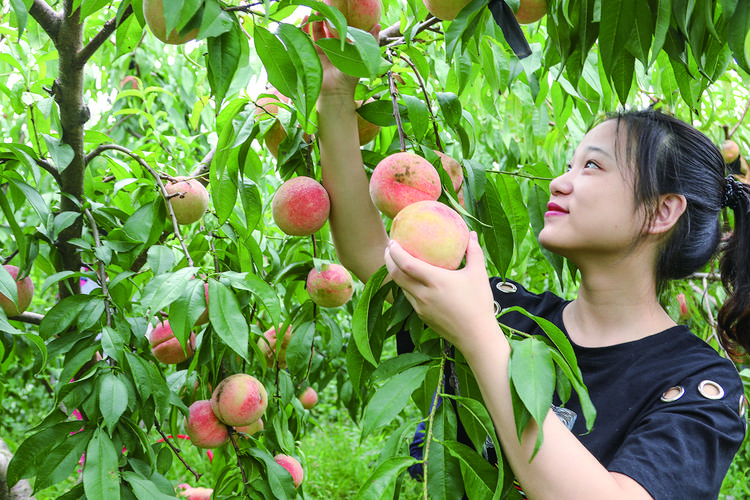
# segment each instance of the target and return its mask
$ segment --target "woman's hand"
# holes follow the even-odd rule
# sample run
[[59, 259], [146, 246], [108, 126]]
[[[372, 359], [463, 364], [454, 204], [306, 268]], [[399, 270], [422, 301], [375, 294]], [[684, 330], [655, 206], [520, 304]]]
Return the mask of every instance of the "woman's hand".
[[490, 335], [497, 335], [498, 328], [494, 313], [494, 303], [489, 283], [483, 252], [478, 242], [476, 233], [472, 231], [466, 255], [466, 264], [464, 268], [453, 271], [430, 265], [410, 255], [396, 242], [391, 240], [385, 252], [385, 263], [391, 277], [404, 291], [407, 298], [423, 321], [443, 337], [464, 352], [481, 346], [483, 339]]

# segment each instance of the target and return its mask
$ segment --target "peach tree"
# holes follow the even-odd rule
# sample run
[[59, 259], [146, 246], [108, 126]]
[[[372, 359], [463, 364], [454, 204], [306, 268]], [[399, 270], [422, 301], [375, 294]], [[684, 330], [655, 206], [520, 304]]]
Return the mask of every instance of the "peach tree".
[[[45, 382], [51, 398], [44, 419], [29, 423], [6, 472], [10, 485], [31, 479], [36, 493], [81, 474], [61, 498], [174, 498], [175, 486], [166, 477], [178, 467], [199, 479], [207, 467], [214, 471], [213, 498], [309, 498], [296, 467], [292, 476], [279, 462], [298, 461], [305, 475], [313, 474], [298, 443], [316, 417], [297, 398], [307, 388], [330, 391], [366, 437], [399, 420], [357, 497], [362, 499], [391, 498], [414, 460], [407, 448], [418, 421], [426, 422], [423, 498], [456, 498], [465, 488], [470, 498], [513, 498], [510, 469], [490, 466], [477, 451], [494, 430], [463, 358], [423, 325], [398, 290], [383, 284], [385, 270], [354, 286], [352, 299], [323, 308], [306, 293], [306, 276], [337, 263], [327, 224], [303, 235], [287, 235], [273, 219], [272, 201], [278, 188], [293, 177], [320, 177], [316, 103], [322, 84], [321, 51], [343, 72], [357, 77], [363, 164], [368, 173], [391, 154], [410, 151], [434, 165], [440, 176], [439, 201], [454, 207], [480, 236], [491, 272], [564, 295], [575, 289], [576, 271], [537, 244], [550, 180], [563, 170], [570, 151], [599, 114], [622, 106], [663, 108], [696, 125], [719, 144], [732, 139], [742, 152], [727, 168], [746, 179], [750, 135], [745, 121], [750, 101], [750, 4], [736, 1], [602, 0], [549, 0], [539, 16], [524, 17], [541, 6], [538, 0], [382, 0], [380, 39], [347, 22], [349, 2], [306, 0], [123, 0], [12, 0], [0, 6], [0, 126], [0, 260], [37, 286], [28, 310], [12, 316], [0, 311], [0, 368], [4, 376]], [[510, 331], [516, 418], [520, 426], [544, 417], [554, 394], [580, 394], [589, 426], [595, 417], [566, 337], [541, 318], [534, 318], [548, 334], [547, 342]], [[240, 372], [258, 378], [269, 395], [262, 431], [248, 436], [228, 426], [229, 443], [214, 449], [212, 462], [189, 463], [180, 449], [190, 405], [208, 399], [219, 382]], [[712, 322], [722, 295], [712, 266], [673, 287], [683, 301], [666, 304], [669, 311], [718, 348]], [[150, 332], [169, 321], [174, 364], [153, 351]], [[13, 275], [0, 269], [0, 293], [16, 306], [20, 298]], [[306, 23], [323, 18], [338, 38], [311, 39]], [[406, 330], [415, 345], [413, 352], [396, 354], [392, 336]], [[450, 365], [461, 394], [446, 394], [444, 382]], [[440, 165], [445, 156], [459, 165], [459, 183]], [[459, 417], [474, 446], [459, 443], [455, 435]], [[407, 405], [418, 408], [418, 420], [405, 418]], [[436, 394], [456, 404], [431, 405]], [[272, 329], [294, 334], [265, 336]]]

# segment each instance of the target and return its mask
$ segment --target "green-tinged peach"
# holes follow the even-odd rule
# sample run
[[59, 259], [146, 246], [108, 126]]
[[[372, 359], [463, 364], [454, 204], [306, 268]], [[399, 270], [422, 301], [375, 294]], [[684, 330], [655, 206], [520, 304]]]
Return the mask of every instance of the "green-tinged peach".
[[0, 307], [5, 312], [6, 316], [11, 317], [16, 316], [24, 312], [29, 306], [32, 300], [35, 288], [33, 283], [30, 277], [26, 277], [20, 280], [16, 280], [19, 273], [19, 267], [8, 264], [3, 266], [16, 283], [17, 295], [17, 303], [15, 303], [8, 297], [0, 293]]
[[168, 36], [166, 32], [166, 24], [163, 0], [144, 0], [142, 5], [144, 18], [149, 28], [156, 38], [164, 43], [171, 44], [183, 44], [191, 40], [195, 39], [199, 32], [199, 28], [195, 28], [181, 34], [175, 29], [171, 31]]
[[233, 426], [243, 426], [251, 424], [261, 418], [268, 405], [268, 396], [265, 388], [259, 380], [249, 374], [237, 373], [223, 379], [217, 386], [212, 395], [211, 406], [216, 417], [225, 424]]
[[341, 264], [327, 263], [322, 265], [319, 271], [314, 268], [308, 273], [306, 284], [307, 291], [312, 301], [319, 306], [329, 308], [338, 307], [344, 304], [350, 300], [353, 294], [353, 281], [351, 275]]
[[257, 343], [265, 358], [266, 364], [269, 368], [274, 366], [277, 361], [280, 369], [287, 368], [286, 356], [286, 352], [293, 333], [290, 325], [282, 338], [278, 353], [276, 352], [278, 340], [277, 333], [277, 329], [273, 327], [264, 332], [264, 338], [259, 338]]
[[165, 189], [169, 197], [169, 201], [172, 207], [177, 223], [181, 225], [191, 224], [199, 220], [204, 214], [208, 208], [209, 204], [209, 194], [205, 187], [197, 180], [179, 176], [175, 178], [175, 182], [170, 181], [165, 184]]

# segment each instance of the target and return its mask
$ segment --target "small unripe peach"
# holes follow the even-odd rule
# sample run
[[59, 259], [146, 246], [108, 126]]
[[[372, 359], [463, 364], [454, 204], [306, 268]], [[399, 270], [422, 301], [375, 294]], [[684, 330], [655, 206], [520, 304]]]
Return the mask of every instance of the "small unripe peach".
[[423, 2], [430, 14], [441, 20], [453, 20], [459, 13], [471, 0], [423, 0]]
[[176, 182], [169, 181], [165, 185], [165, 189], [168, 195], [171, 206], [178, 224], [184, 225], [191, 224], [199, 220], [204, 214], [208, 208], [209, 204], [209, 194], [205, 187], [197, 179], [189, 179], [185, 177], [179, 176], [175, 178]]
[[[374, 26], [380, 22], [382, 11], [381, 0], [324, 0], [326, 4], [337, 8], [343, 14], [347, 21], [348, 26], [355, 27], [368, 32], [372, 30]], [[336, 37], [336, 32], [333, 26], [329, 26], [331, 33]]]
[[515, 15], [516, 19], [519, 24], [528, 24], [533, 23], [541, 19], [546, 14], [547, 8], [547, 0], [520, 0], [518, 10]]
[[398, 152], [390, 155], [380, 161], [373, 171], [369, 184], [369, 189], [372, 200], [377, 209], [388, 217], [393, 218], [404, 207], [415, 202], [425, 200], [437, 200], [441, 193], [440, 177], [436, 169], [425, 159], [413, 153], [407, 152]]
[[[275, 94], [276, 98], [266, 97], [259, 98], [256, 102], [257, 106], [254, 111], [256, 118], [262, 118], [266, 116], [276, 117], [279, 112], [279, 102], [286, 104], [290, 104], [290, 99], [275, 88], [268, 88], [265, 93]], [[278, 153], [280, 145], [287, 136], [287, 133], [279, 120], [275, 119], [274, 124], [265, 132], [264, 139], [267, 148], [274, 158], [278, 158]], [[309, 143], [312, 139], [308, 133], [303, 133], [303, 140]]]
[[251, 424], [260, 419], [268, 406], [268, 396], [265, 388], [259, 380], [249, 374], [239, 373], [223, 379], [217, 386], [212, 395], [211, 406], [217, 418], [225, 424], [233, 426], [243, 426]]
[[310, 177], [298, 176], [287, 181], [279, 187], [274, 196], [272, 203], [272, 212], [273, 218], [279, 228], [286, 234], [294, 236], [306, 236], [317, 232], [328, 220], [330, 209], [330, 201], [327, 191], [320, 183]]
[[353, 294], [353, 281], [351, 275], [343, 266], [333, 263], [327, 263], [322, 265], [319, 271], [314, 268], [309, 272], [306, 282], [306, 287], [309, 295], [312, 301], [319, 306], [329, 308], [338, 307], [349, 301]]
[[14, 304], [12, 299], [0, 293], [0, 307], [5, 312], [6, 316], [11, 317], [19, 315], [29, 307], [35, 290], [33, 282], [28, 276], [19, 281], [16, 279], [19, 273], [19, 267], [12, 265], [3, 265], [4, 269], [8, 272], [16, 283], [18, 304]]
[[307, 387], [298, 397], [299, 400], [304, 408], [308, 410], [312, 408], [317, 404], [318, 400], [318, 395], [316, 391], [311, 387]]
[[186, 431], [192, 443], [196, 446], [202, 448], [217, 448], [225, 444], [229, 439], [228, 431], [225, 424], [218, 420], [212, 409], [211, 400], [198, 400], [189, 407], [189, 415], [185, 422]]
[[155, 37], [164, 43], [171, 44], [183, 44], [191, 40], [195, 39], [199, 32], [199, 28], [195, 28], [181, 35], [175, 28], [168, 36], [166, 33], [166, 22], [164, 12], [163, 0], [144, 0], [142, 8], [145, 21]]
[[195, 353], [195, 334], [191, 332], [188, 342], [184, 349], [175, 336], [168, 320], [164, 320], [156, 325], [150, 333], [149, 338], [152, 353], [157, 360], [166, 364], [177, 364], [186, 360]]
[[434, 151], [440, 159], [443, 167], [451, 179], [453, 188], [456, 193], [457, 200], [462, 207], [465, 207], [463, 192], [463, 186], [464, 180], [463, 171], [460, 164], [453, 158], [439, 151]]
[[458, 268], [466, 252], [469, 239], [469, 232], [468, 227], [463, 219], [456, 211], [444, 204], [436, 201], [421, 201], [408, 206], [401, 211], [393, 221], [390, 233], [391, 239], [395, 240], [411, 255], [432, 265], [452, 270]]
[[264, 332], [264, 338], [259, 338], [257, 343], [264, 356], [266, 363], [269, 368], [274, 366], [277, 361], [280, 369], [287, 368], [286, 355], [286, 351], [292, 336], [292, 329], [290, 324], [281, 341], [278, 353], [276, 353], [276, 348], [278, 340], [276, 328], [271, 328]]
[[298, 488], [303, 481], [304, 477], [304, 471], [298, 460], [291, 456], [283, 454], [278, 454], [274, 456], [274, 460], [291, 474], [294, 486]]
[[730, 139], [726, 139], [722, 145], [722, 155], [726, 164], [730, 164], [737, 160], [740, 155], [740, 151], [739, 146], [736, 142]]
[[257, 421], [245, 426], [241, 426], [235, 427], [236, 431], [246, 435], [250, 436], [264, 429], [264, 424], [262, 419], [258, 419]]

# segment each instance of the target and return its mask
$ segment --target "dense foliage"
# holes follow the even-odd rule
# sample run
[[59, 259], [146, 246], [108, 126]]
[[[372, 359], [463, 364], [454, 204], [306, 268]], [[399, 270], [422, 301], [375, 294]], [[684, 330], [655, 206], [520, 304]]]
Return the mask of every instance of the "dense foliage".
[[[484, 0], [472, 0], [452, 22], [433, 19], [420, 0], [384, 0], [380, 40], [347, 25], [341, 12], [316, 0], [259, 1], [173, 0], [165, 11], [165, 31], [196, 32], [197, 39], [181, 45], [164, 45], [146, 25], [142, 0], [10, 0], [0, 9], [0, 128], [0, 261], [19, 267], [37, 285], [31, 308], [10, 320], [0, 311], [0, 348], [5, 398], [19, 392], [16, 377], [46, 388], [49, 409], [42, 421], [29, 421], [7, 473], [11, 483], [30, 477], [37, 492], [74, 476], [83, 455], [82, 478], [63, 498], [173, 498], [173, 467], [201, 474], [175, 447], [191, 402], [208, 398], [218, 382], [233, 373], [250, 373], [262, 381], [270, 396], [263, 432], [214, 450], [214, 498], [310, 498], [273, 459], [276, 453], [294, 454], [311, 474], [300, 441], [317, 417], [295, 398], [307, 385], [336, 396], [335, 404], [370, 435], [398, 421], [357, 498], [388, 498], [413, 462], [406, 445], [420, 418], [428, 421], [429, 452], [424, 497], [453, 499], [466, 483], [473, 499], [509, 496], [509, 471], [490, 467], [476, 452], [455, 442], [456, 415], [451, 405], [429, 408], [451, 353], [434, 333], [425, 329], [402, 296], [387, 305], [382, 270], [366, 284], [357, 284], [354, 299], [338, 309], [316, 307], [304, 288], [308, 271], [337, 260], [327, 225], [309, 237], [285, 236], [271, 219], [271, 197], [283, 181], [297, 175], [319, 176], [315, 105], [323, 76], [316, 47], [345, 72], [361, 78], [357, 99], [375, 98], [360, 108], [362, 117], [383, 127], [375, 141], [362, 148], [368, 172], [386, 155], [407, 148], [438, 164], [432, 150], [442, 150], [462, 162], [465, 178], [463, 209], [446, 175], [442, 200], [460, 210], [480, 236], [492, 274], [509, 276], [535, 289], [570, 295], [576, 288], [576, 271], [537, 245], [550, 179], [562, 172], [573, 147], [600, 114], [623, 107], [658, 107], [689, 121], [720, 144], [729, 137], [750, 152], [750, 129], [743, 123], [750, 101], [750, 2], [743, 0], [552, 0], [542, 21], [522, 27], [531, 54], [520, 59], [505, 38], [519, 26], [508, 16], [498, 24]], [[519, 424], [546, 414], [553, 389], [585, 393], [574, 358], [561, 333], [546, 327], [554, 345], [513, 335], [515, 366], [542, 365], [512, 373]], [[701, 273], [674, 285], [663, 295], [666, 309], [717, 348], [714, 317], [723, 297], [713, 262]], [[176, 176], [197, 177], [209, 188], [211, 206], [199, 222], [182, 226], [175, 221], [164, 184]], [[460, 415], [476, 445], [495, 434], [469, 371], [458, 355]], [[146, 331], [167, 316], [182, 346], [196, 333], [196, 354], [175, 366], [159, 363], [152, 354]], [[294, 332], [286, 355], [287, 367], [267, 365], [258, 341], [269, 328], [290, 326]], [[273, 97], [267, 82], [289, 99], [279, 104], [278, 119], [286, 133], [274, 156], [267, 143], [279, 126], [274, 117], [255, 111], [260, 97]], [[326, 19], [355, 43], [332, 39], [313, 41], [302, 28], [307, 15]], [[407, 327], [418, 349], [396, 357], [391, 336]], [[14, 295], [14, 280], [0, 269], [0, 294]], [[204, 283], [208, 283], [208, 324], [192, 326], [206, 308]], [[685, 293], [687, 312], [680, 315], [676, 294]], [[745, 176], [740, 159], [729, 168]]]

